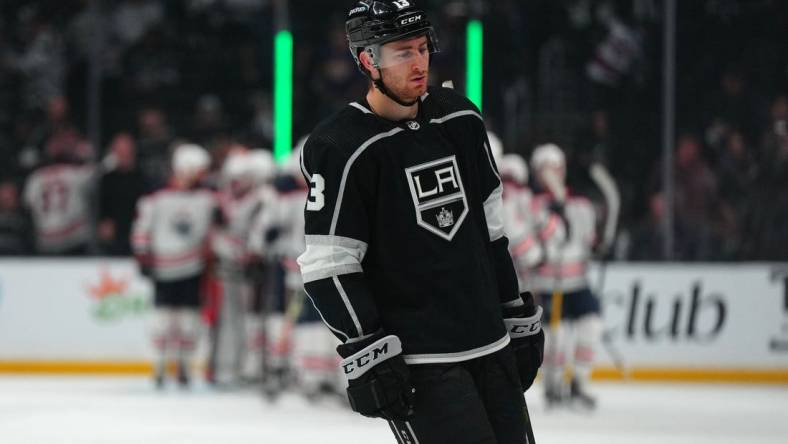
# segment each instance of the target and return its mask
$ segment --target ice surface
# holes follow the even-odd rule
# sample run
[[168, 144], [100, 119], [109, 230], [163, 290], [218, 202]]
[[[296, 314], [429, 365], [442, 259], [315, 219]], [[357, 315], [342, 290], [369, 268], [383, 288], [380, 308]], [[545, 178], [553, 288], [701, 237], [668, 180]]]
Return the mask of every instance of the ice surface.
[[[325, 401], [313, 406], [295, 394], [288, 394], [271, 404], [253, 391], [219, 392], [198, 384], [186, 393], [173, 387], [159, 393], [153, 389], [148, 379], [138, 378], [2, 376], [0, 380], [0, 444], [94, 443], [99, 444], [184, 444], [396, 443], [385, 421], [362, 418], [344, 409], [337, 402]], [[593, 386], [600, 399], [600, 409], [591, 415], [566, 410], [546, 412], [540, 396], [541, 388], [537, 386], [527, 395], [538, 444], [692, 444], [721, 443], [760, 444], [788, 442], [788, 387], [767, 386], [600, 383]]]

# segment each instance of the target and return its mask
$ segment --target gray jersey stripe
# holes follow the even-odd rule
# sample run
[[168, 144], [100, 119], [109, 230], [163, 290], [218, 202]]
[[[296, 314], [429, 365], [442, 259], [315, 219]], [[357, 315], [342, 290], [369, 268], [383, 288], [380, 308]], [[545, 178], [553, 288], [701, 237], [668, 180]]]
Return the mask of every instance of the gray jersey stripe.
[[459, 111], [452, 113], [440, 118], [431, 119], [429, 123], [443, 123], [454, 118], [469, 115], [474, 116], [478, 118], [483, 121], [483, 118], [479, 114], [474, 111], [470, 110], [462, 110], [464, 111]]
[[500, 339], [484, 346], [473, 349], [460, 352], [450, 353], [420, 354], [416, 354], [402, 355], [407, 364], [418, 364], [449, 363], [466, 361], [491, 354], [505, 347], [511, 341], [508, 333]]
[[411, 437], [413, 438], [414, 444], [420, 444], [418, 438], [415, 433], [409, 421], [405, 421], [405, 424], [410, 432]]
[[360, 110], [361, 111], [366, 114], [372, 114], [372, 111], [368, 109], [362, 105], [356, 102], [353, 102], [349, 104], [349, 105]]
[[501, 180], [500, 175], [499, 175], [497, 170], [494, 165], [494, 162], [491, 156], [491, 150], [488, 145], [486, 141], [484, 144], [485, 152], [487, 156], [490, 166], [493, 172], [500, 182]]
[[336, 225], [337, 225], [347, 179], [350, 170], [354, 162], [370, 145], [383, 138], [390, 137], [404, 130], [401, 128], [395, 128], [387, 132], [380, 133], [364, 142], [351, 156], [346, 163], [340, 183], [340, 185], [331, 225], [329, 235], [334, 235], [336, 231]]
[[321, 235], [305, 235], [306, 245], [323, 245], [340, 246], [358, 249], [364, 251], [367, 249], [367, 243], [353, 238], [343, 236]]
[[321, 311], [317, 307], [312, 298], [305, 289], [304, 291], [308, 297], [320, 316], [325, 325], [332, 331], [339, 335], [344, 336], [346, 341], [351, 337], [351, 336], [330, 325], [323, 315]]
[[305, 166], [304, 159], [305, 155], [304, 154], [306, 147], [306, 142], [305, 142], [301, 149], [301, 151], [299, 154], [300, 167], [302, 172], [310, 183], [312, 179], [312, 178], [310, 174], [308, 172]]
[[347, 294], [337, 276], [333, 276], [332, 279], [351, 317], [357, 330], [358, 334], [357, 336], [363, 336], [364, 334], [358, 317], [348, 298]]

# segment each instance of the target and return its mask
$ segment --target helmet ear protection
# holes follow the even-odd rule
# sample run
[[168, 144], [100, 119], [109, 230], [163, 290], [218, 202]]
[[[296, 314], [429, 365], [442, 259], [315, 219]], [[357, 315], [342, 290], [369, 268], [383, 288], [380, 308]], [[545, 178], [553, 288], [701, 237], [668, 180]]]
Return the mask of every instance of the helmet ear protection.
[[361, 0], [349, 11], [346, 23], [346, 33], [350, 51], [358, 67], [365, 75], [370, 76], [358, 57], [361, 51], [367, 52], [375, 68], [380, 69], [382, 60], [381, 47], [389, 42], [422, 36], [426, 36], [429, 52], [434, 53], [439, 52], [438, 40], [433, 28], [423, 10], [417, 8], [412, 0]]

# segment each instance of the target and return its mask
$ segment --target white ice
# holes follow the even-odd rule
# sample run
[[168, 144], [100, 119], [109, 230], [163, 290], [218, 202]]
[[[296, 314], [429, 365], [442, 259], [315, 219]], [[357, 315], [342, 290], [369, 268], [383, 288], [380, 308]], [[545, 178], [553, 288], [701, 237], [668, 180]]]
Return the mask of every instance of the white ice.
[[[396, 443], [385, 421], [362, 418], [332, 402], [311, 405], [295, 394], [289, 394], [272, 404], [253, 392], [218, 392], [198, 384], [187, 393], [170, 387], [162, 393], [154, 391], [148, 379], [128, 378], [2, 376], [0, 380], [0, 443], [7, 444], [176, 444], [273, 444], [288, 443], [351, 444]], [[601, 406], [593, 415], [567, 411], [545, 411], [538, 386], [527, 395], [538, 444], [698, 444], [715, 443], [760, 444], [788, 442], [788, 387], [772, 386], [607, 383], [594, 385]]]

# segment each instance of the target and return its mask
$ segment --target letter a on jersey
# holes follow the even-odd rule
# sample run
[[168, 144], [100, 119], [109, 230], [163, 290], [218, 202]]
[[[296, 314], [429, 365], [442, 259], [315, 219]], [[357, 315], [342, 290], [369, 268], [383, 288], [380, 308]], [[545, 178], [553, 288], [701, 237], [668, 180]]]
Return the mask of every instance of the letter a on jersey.
[[468, 205], [455, 155], [407, 168], [405, 170], [416, 213], [417, 224], [431, 232], [447, 240], [451, 241], [463, 222], [468, 212]]

